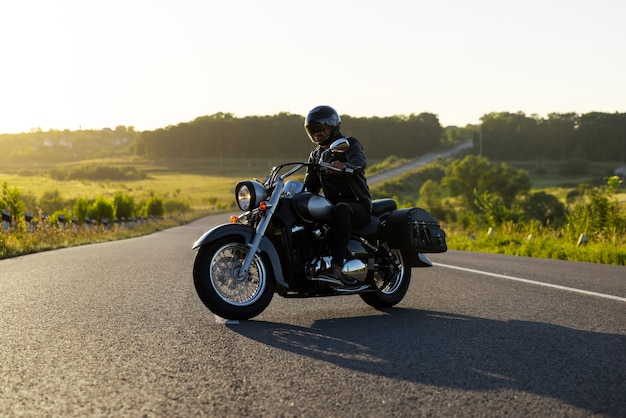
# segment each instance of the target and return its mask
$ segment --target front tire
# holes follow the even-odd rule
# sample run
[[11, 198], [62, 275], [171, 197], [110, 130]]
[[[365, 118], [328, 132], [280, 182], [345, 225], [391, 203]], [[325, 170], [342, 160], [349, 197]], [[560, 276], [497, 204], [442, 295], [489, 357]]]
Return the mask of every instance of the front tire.
[[[411, 267], [408, 262], [409, 258], [409, 254], [400, 250], [394, 249], [386, 249], [390, 255], [385, 258], [385, 263], [378, 267], [382, 270], [374, 272], [374, 280], [379, 289], [379, 292], [365, 293], [358, 295], [369, 305], [376, 308], [389, 308], [399, 303], [404, 297], [409, 287], [411, 276]], [[389, 279], [385, 281], [386, 275], [390, 275]]]
[[219, 317], [234, 320], [246, 320], [258, 315], [268, 306], [272, 299], [275, 287], [275, 282], [265, 261], [260, 254], [255, 255], [246, 278], [238, 278], [238, 273], [249, 251], [249, 247], [232, 237], [225, 238], [208, 244], [201, 247], [196, 256], [193, 273], [195, 289], [199, 297], [206, 307]]

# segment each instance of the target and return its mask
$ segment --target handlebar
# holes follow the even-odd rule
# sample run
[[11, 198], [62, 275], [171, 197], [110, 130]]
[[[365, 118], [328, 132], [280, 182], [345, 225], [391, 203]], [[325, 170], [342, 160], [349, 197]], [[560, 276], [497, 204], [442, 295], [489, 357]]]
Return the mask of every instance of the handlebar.
[[344, 170], [335, 167], [326, 162], [320, 162], [319, 165], [321, 169], [329, 171], [344, 172], [348, 174], [352, 174], [354, 169], [347, 167], [346, 166]]
[[354, 169], [347, 167], [343, 170], [332, 166], [326, 162], [315, 163], [309, 162], [290, 162], [288, 163], [284, 163], [278, 166], [272, 168], [270, 176], [267, 177], [265, 182], [266, 186], [272, 185], [279, 175], [280, 170], [287, 166], [291, 165], [295, 166], [285, 173], [279, 176], [282, 180], [290, 176], [304, 167], [315, 166], [321, 167], [320, 169], [328, 171], [342, 172], [348, 174], [354, 174]]

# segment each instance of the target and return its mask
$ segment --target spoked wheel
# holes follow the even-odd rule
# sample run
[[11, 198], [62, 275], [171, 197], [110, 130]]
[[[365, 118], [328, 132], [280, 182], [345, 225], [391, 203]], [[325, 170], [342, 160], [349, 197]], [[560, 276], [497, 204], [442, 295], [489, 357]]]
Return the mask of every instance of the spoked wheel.
[[247, 275], [243, 277], [238, 277], [249, 249], [245, 244], [228, 239], [224, 239], [201, 247], [197, 253], [193, 272], [195, 288], [202, 302], [215, 314], [226, 319], [246, 320], [260, 314], [269, 304], [273, 296], [275, 285], [274, 279], [268, 273], [265, 262], [259, 254], [255, 255]]
[[358, 295], [369, 305], [378, 308], [385, 308], [394, 306], [402, 300], [408, 289], [411, 277], [411, 268], [408, 262], [408, 255], [400, 250], [385, 248], [389, 255], [379, 260], [379, 268], [374, 275], [374, 281], [379, 290], [378, 292], [365, 293]]

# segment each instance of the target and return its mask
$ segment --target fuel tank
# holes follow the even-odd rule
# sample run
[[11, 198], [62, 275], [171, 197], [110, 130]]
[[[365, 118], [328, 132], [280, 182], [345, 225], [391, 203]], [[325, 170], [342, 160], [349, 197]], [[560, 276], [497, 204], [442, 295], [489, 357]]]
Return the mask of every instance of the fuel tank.
[[291, 199], [295, 210], [302, 219], [306, 221], [329, 221], [334, 219], [334, 206], [325, 198], [319, 195], [314, 194], [312, 193], [304, 192], [296, 195]]

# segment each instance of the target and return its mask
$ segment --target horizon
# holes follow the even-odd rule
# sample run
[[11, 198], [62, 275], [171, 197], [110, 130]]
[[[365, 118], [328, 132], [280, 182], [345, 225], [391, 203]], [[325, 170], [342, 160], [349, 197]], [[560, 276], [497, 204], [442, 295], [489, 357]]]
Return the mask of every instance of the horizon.
[[[284, 113], [305, 117], [305, 115], [301, 115], [291, 112], [283, 111], [272, 114], [257, 114], [240, 116], [230, 112], [219, 111], [214, 113], [206, 115], [199, 115], [189, 120], [181, 121], [148, 129], [138, 129], [133, 125], [116, 125], [97, 127], [86, 127], [80, 126], [76, 129], [68, 128], [51, 128], [45, 129], [38, 127], [32, 128], [28, 131], [18, 132], [0, 132], [0, 135], [14, 135], [27, 134], [37, 132], [44, 132], [63, 131], [67, 130], [72, 132], [83, 131], [98, 131], [106, 129], [114, 130], [118, 127], [132, 128], [135, 132], [150, 131], [166, 128], [170, 126], [175, 126], [186, 123], [190, 123], [199, 118], [206, 116], [211, 116], [215, 114], [229, 114], [238, 119], [242, 119], [248, 117], [263, 117], [267, 116], [271, 117], [279, 114]], [[381, 118], [399, 116], [410, 116], [409, 114], [379, 115], [360, 116], [345, 114], [341, 114], [340, 117], [363, 118]], [[617, 111], [611, 112], [602, 112], [592, 111], [582, 113], [574, 112], [550, 112], [556, 114], [574, 113], [581, 115], [588, 113], [595, 113], [618, 114], [626, 113]], [[444, 129], [451, 127], [462, 128], [474, 125], [480, 125], [480, 120], [477, 124], [455, 125], [443, 125], [440, 120], [440, 124]], [[546, 118], [550, 115], [538, 115], [535, 113], [528, 114], [522, 111], [526, 117], [539, 117], [541, 120]], [[520, 112], [512, 112], [504, 111], [502, 112], [488, 112], [491, 113], [511, 113], [516, 114]], [[433, 113], [426, 111], [422, 113]]]

